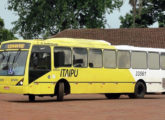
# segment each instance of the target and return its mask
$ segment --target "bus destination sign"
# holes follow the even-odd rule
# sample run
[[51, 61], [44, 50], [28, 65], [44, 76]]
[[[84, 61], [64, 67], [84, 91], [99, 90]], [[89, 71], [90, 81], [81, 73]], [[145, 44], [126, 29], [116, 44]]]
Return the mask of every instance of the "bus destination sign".
[[29, 43], [5, 43], [7, 44], [2, 44], [1, 49], [29, 49], [30, 45]]

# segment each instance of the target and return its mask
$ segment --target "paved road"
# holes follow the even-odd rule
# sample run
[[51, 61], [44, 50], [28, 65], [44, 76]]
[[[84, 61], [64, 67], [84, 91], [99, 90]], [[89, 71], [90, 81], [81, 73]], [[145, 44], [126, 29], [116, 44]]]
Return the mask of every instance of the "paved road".
[[65, 101], [63, 102], [59, 102], [55, 101], [55, 97], [52, 98], [48, 97], [39, 98], [39, 97], [36, 98], [37, 102], [33, 103], [29, 103], [27, 97], [27, 96], [8, 94], [0, 94], [0, 120], [165, 120], [165, 95], [149, 95], [145, 96], [145, 99], [130, 99], [126, 96], [121, 96], [121, 98], [117, 100], [108, 100], [102, 95], [93, 94], [91, 95], [70, 95], [65, 97]]

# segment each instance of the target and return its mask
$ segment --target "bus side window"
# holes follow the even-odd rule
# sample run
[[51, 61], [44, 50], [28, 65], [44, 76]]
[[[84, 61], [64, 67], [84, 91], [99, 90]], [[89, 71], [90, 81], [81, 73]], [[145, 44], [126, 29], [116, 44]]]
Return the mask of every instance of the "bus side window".
[[132, 64], [132, 68], [135, 69], [147, 69], [147, 53], [146, 52], [136, 51], [132, 51], [132, 57], [131, 55]]
[[160, 63], [161, 69], [165, 70], [165, 53], [161, 53], [160, 59]]
[[104, 65], [101, 64], [103, 64], [102, 59], [102, 50], [100, 49], [90, 49], [89, 52], [89, 67], [94, 68], [100, 68]]
[[29, 73], [29, 83], [30, 83], [42, 76], [47, 73], [51, 70], [51, 60], [50, 47], [48, 46], [37, 45], [33, 46], [30, 60]]
[[55, 47], [54, 50], [54, 57], [55, 67], [71, 67], [72, 66], [71, 57], [71, 48], [61, 47]]
[[73, 66], [76, 67], [87, 67], [87, 49], [85, 48], [73, 48]]
[[130, 60], [130, 52], [128, 51], [118, 51], [117, 58], [117, 62], [118, 68], [126, 69], [130, 68], [131, 61]]
[[148, 65], [149, 69], [160, 69], [160, 64], [159, 53], [149, 52], [148, 55]]
[[104, 50], [103, 55], [103, 63], [105, 68], [116, 68], [116, 51], [112, 50]]

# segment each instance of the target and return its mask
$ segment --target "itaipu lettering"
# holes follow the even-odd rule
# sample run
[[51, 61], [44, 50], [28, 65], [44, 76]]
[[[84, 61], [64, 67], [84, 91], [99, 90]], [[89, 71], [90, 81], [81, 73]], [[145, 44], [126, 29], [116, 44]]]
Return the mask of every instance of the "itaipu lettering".
[[78, 69], [61, 69], [60, 76], [61, 77], [77, 77], [78, 75]]

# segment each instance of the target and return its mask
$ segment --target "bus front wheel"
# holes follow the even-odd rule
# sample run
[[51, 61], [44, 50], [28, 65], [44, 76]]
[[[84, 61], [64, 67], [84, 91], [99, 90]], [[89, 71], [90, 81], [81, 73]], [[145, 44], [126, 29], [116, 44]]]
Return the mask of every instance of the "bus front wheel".
[[140, 81], [136, 83], [135, 88], [135, 92], [128, 95], [130, 99], [131, 98], [144, 98], [144, 96], [146, 92], [146, 87], [144, 83]]
[[33, 95], [29, 95], [29, 102], [34, 102], [35, 100], [35, 96]]
[[57, 101], [63, 101], [64, 99], [64, 83], [62, 82], [60, 82], [58, 86], [57, 97]]
[[107, 93], [105, 94], [106, 98], [111, 99], [116, 99], [120, 98], [120, 95], [122, 94], [116, 93]]

